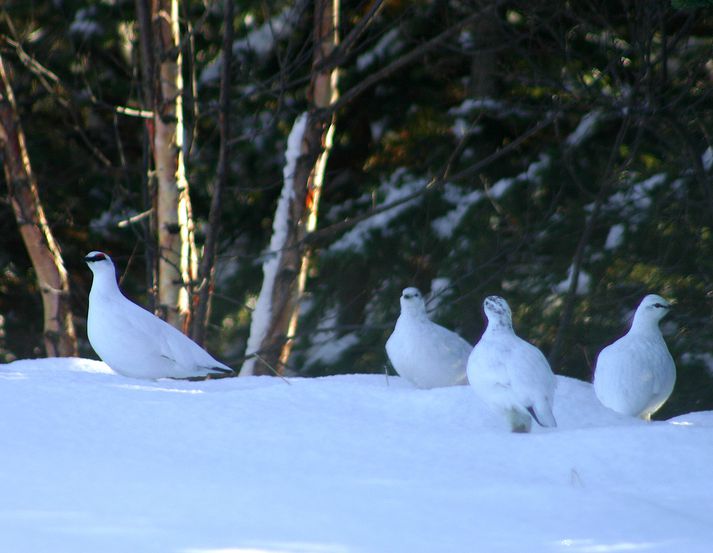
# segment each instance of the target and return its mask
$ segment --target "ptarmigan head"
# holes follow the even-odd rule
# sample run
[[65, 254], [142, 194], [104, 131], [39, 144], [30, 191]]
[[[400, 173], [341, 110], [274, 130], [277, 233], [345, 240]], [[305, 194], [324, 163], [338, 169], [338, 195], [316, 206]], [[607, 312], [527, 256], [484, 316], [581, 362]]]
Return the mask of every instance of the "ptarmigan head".
[[96, 276], [107, 274], [115, 278], [115, 270], [114, 265], [110, 257], [105, 253], [97, 251], [93, 251], [86, 255], [84, 259], [88, 266]]
[[494, 328], [512, 328], [512, 316], [511, 311], [507, 302], [505, 299], [499, 296], [487, 296], [483, 304], [485, 314], [488, 320], [488, 326]]
[[403, 290], [400, 300], [401, 310], [402, 313], [407, 313], [417, 315], [425, 315], [426, 311], [424, 300], [419, 290], [413, 287], [408, 287]]
[[635, 320], [638, 319], [652, 321], [656, 323], [667, 314], [671, 307], [670, 303], [660, 296], [655, 294], [650, 294], [644, 297], [636, 311], [635, 316]]

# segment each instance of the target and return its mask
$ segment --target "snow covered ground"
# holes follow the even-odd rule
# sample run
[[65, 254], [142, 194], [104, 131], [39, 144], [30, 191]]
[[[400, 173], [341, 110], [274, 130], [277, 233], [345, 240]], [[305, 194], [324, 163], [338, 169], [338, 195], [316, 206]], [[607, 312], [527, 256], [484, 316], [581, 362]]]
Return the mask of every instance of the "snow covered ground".
[[469, 387], [417, 390], [399, 379], [371, 374], [284, 381], [266, 376], [192, 383], [175, 381], [146, 382], [117, 376], [97, 361], [47, 359], [0, 364], [0, 551], [4, 553], [164, 553], [518, 552], [604, 553], [626, 551], [705, 553], [713, 550], [713, 412], [696, 413], [665, 422], [646, 423], [614, 415], [598, 404], [589, 384], [561, 377], [554, 407], [560, 428], [513, 436], [480, 404]]

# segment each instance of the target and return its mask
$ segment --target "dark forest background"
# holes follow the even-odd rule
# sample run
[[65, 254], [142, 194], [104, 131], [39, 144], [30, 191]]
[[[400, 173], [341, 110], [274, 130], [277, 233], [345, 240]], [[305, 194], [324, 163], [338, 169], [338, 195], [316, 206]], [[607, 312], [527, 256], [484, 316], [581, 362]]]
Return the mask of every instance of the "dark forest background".
[[[676, 304], [661, 326], [679, 371], [675, 392], [658, 416], [713, 408], [713, 95], [713, 15], [706, 2], [679, 4], [666, 1], [393, 1], [386, 2], [338, 66], [340, 92], [357, 91], [335, 112], [335, 143], [328, 161], [313, 257], [288, 373], [309, 376], [356, 372], [384, 372], [387, 362], [383, 346], [398, 315], [400, 289], [414, 285], [428, 295], [432, 318], [475, 343], [483, 329], [481, 303], [486, 294], [502, 294], [512, 306], [516, 331], [546, 352], [556, 373], [590, 381], [597, 351], [625, 332], [633, 311], [645, 293], [659, 293]], [[60, 246], [70, 276], [72, 308], [82, 355], [95, 357], [86, 339], [87, 294], [92, 280], [82, 258], [90, 250], [105, 250], [114, 257], [126, 295], [146, 306], [146, 237], [140, 224], [117, 225], [144, 210], [148, 150], [146, 121], [116, 108], [141, 106], [141, 80], [134, 0], [12, 0], [0, 6], [0, 47], [9, 71], [48, 222]], [[220, 358], [239, 368], [242, 361], [282, 180], [286, 139], [295, 119], [307, 108], [306, 89], [311, 66], [311, 1], [236, 1], [230, 86], [232, 135], [227, 186], [223, 194], [215, 290], [206, 346]], [[186, 120], [185, 156], [199, 246], [203, 237], [218, 160], [219, 70], [224, 11], [220, 1], [181, 0]], [[8, 201], [0, 202], [0, 360], [42, 356], [42, 307], [33, 270]], [[374, 2], [343, 0], [338, 33], [345, 37], [366, 16]]]

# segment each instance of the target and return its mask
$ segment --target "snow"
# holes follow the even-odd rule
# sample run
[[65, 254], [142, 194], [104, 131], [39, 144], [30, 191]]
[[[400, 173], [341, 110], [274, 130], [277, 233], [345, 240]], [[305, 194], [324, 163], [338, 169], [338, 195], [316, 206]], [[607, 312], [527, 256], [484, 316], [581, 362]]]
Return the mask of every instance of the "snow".
[[317, 332], [313, 340], [314, 345], [310, 348], [308, 357], [311, 364], [317, 361], [328, 364], [334, 363], [345, 351], [359, 343], [359, 337], [354, 333], [348, 333], [338, 338], [336, 331], [331, 330]]
[[[330, 246], [329, 251], [333, 253], [348, 251], [352, 253], [362, 252], [369, 236], [375, 231], [380, 230], [384, 231], [389, 222], [396, 218], [420, 199], [416, 197], [388, 210], [370, 217], [358, 223]], [[378, 193], [384, 197], [380, 205], [386, 205], [400, 200], [423, 189], [427, 183], [421, 179], [412, 179], [404, 170], [400, 169], [393, 173], [390, 179], [380, 185]]]
[[[251, 29], [245, 37], [234, 41], [232, 47], [233, 55], [238, 58], [250, 52], [261, 58], [266, 56], [273, 51], [276, 41], [288, 36], [292, 31], [300, 16], [299, 2], [295, 5], [290, 5], [277, 15], [256, 28]], [[203, 69], [199, 78], [200, 84], [207, 84], [219, 79], [222, 62], [222, 57], [218, 56]], [[253, 18], [249, 16], [246, 20], [246, 25], [253, 23]]]
[[335, 363], [346, 350], [359, 343], [359, 336], [355, 333], [347, 333], [340, 337], [336, 328], [338, 321], [338, 308], [333, 308], [325, 311], [318, 324], [319, 331], [313, 334], [310, 347], [307, 352], [308, 366], [318, 362], [329, 364]]
[[713, 147], [709, 146], [704, 152], [701, 158], [701, 161], [705, 170], [710, 171], [713, 166]]
[[531, 113], [518, 106], [512, 106], [503, 101], [491, 98], [468, 98], [459, 105], [449, 109], [448, 114], [454, 116], [466, 116], [470, 115], [475, 111], [482, 111], [491, 113], [501, 117], [512, 116], [524, 117]]
[[[484, 193], [480, 190], [474, 190], [462, 196], [454, 203], [457, 206], [443, 216], [433, 220], [431, 223], [432, 228], [436, 235], [442, 239], [446, 239], [450, 238], [455, 230], [460, 224], [466, 214], [473, 205], [477, 203], [484, 197]], [[445, 198], [449, 198], [446, 194]]]
[[[623, 189], [611, 195], [608, 200], [604, 208], [620, 217], [625, 217], [630, 223], [635, 225], [640, 223], [646, 218], [646, 212], [652, 203], [652, 195], [655, 190], [665, 184], [667, 180], [667, 175], [663, 173], [659, 173], [651, 176], [639, 182], [631, 181], [625, 185]], [[588, 204], [585, 209], [590, 212], [593, 208], [593, 204]]]
[[602, 114], [600, 110], [595, 110], [584, 115], [580, 121], [576, 129], [566, 138], [565, 143], [571, 147], [579, 146], [592, 135], [596, 128], [597, 123], [601, 120]]
[[713, 541], [713, 463], [713, 412], [687, 413], [668, 422], [649, 423], [617, 415], [599, 406], [588, 383], [560, 376], [554, 407], [560, 428], [513, 436], [477, 399], [469, 386], [418, 391], [396, 376], [350, 375], [285, 381], [269, 377], [234, 378], [201, 382], [134, 380], [110, 373], [100, 362], [77, 359], [45, 359], [0, 365], [0, 491], [0, 552], [107, 553], [259, 553], [503, 552], [605, 552], [628, 551], [704, 553]]
[[430, 293], [427, 302], [428, 311], [432, 313], [438, 309], [444, 299], [448, 296], [451, 285], [451, 279], [443, 277], [439, 277], [431, 280]]
[[92, 6], [91, 7], [79, 9], [76, 13], [74, 18], [69, 27], [69, 31], [71, 34], [78, 35], [85, 39], [101, 34], [103, 28], [95, 21], [92, 18], [96, 16], [96, 7]]
[[614, 224], [610, 229], [607, 236], [604, 247], [605, 250], [613, 250], [617, 248], [623, 244], [625, 228], [623, 224]]
[[[577, 295], [585, 295], [589, 292], [591, 284], [591, 277], [587, 272], [580, 268], [577, 281], [575, 293]], [[571, 284], [574, 270], [574, 266], [570, 265], [567, 271], [567, 277], [554, 286], [555, 292], [562, 294], [568, 292]]]
[[111, 209], [101, 212], [101, 214], [93, 219], [89, 223], [89, 227], [91, 231], [107, 239], [115, 235], [116, 231], [121, 221], [126, 221], [140, 214], [134, 210], [129, 210], [123, 209], [121, 213], [120, 213]]
[[394, 28], [385, 33], [378, 41], [374, 47], [358, 57], [356, 61], [357, 69], [363, 71], [377, 61], [383, 61], [389, 56], [397, 54], [404, 44], [398, 38], [400, 34], [399, 28]]
[[[283, 171], [284, 182], [273, 220], [273, 231], [268, 253], [263, 263], [263, 284], [251, 317], [250, 333], [246, 348], [246, 354], [250, 355], [259, 350], [262, 342], [266, 335], [270, 321], [272, 295], [277, 271], [284, 246], [288, 237], [289, 214], [290, 204], [294, 196], [293, 183], [294, 173], [297, 161], [301, 153], [302, 140], [307, 120], [306, 111], [297, 118], [289, 135]], [[240, 375], [252, 375], [256, 361], [256, 357], [249, 357], [243, 364]]]
[[443, 199], [456, 207], [441, 217], [434, 219], [431, 223], [431, 227], [439, 238], [446, 239], [450, 238], [458, 227], [472, 206], [478, 203], [485, 198], [499, 200], [516, 184], [524, 184], [529, 183], [538, 184], [542, 181], [541, 174], [549, 165], [551, 160], [548, 155], [541, 155], [538, 159], [530, 164], [526, 170], [514, 177], [499, 179], [485, 191], [475, 190], [465, 193], [463, 190], [448, 183], [445, 184]]
[[712, 377], [713, 375], [713, 354], [708, 352], [687, 352], [682, 354], [681, 358], [682, 362], [688, 364], [694, 362], [700, 362], [705, 368]]
[[372, 121], [369, 123], [371, 136], [374, 141], [379, 141], [382, 137], [387, 126], [386, 123], [386, 118], [376, 121]]

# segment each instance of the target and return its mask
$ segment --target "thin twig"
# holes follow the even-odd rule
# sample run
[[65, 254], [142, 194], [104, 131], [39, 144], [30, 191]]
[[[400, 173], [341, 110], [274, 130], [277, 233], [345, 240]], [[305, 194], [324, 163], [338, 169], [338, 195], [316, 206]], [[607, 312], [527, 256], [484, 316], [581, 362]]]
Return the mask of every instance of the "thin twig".
[[[291, 385], [291, 383], [281, 374], [265, 359], [257, 353], [253, 353], [252, 356], [256, 357], [257, 359], [261, 361], [273, 372], [275, 376], [277, 376], [283, 380], [286, 384]], [[250, 357], [251, 356], [247, 356], [246, 359]]]
[[120, 228], [124, 228], [130, 225], [141, 221], [148, 217], [153, 213], [153, 209], [148, 209], [148, 210], [125, 219], [118, 222], [117, 225]]

